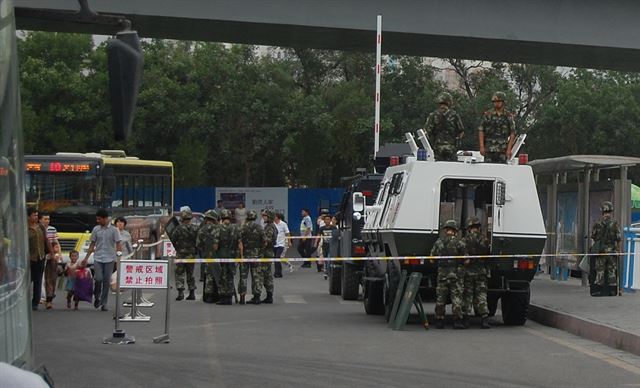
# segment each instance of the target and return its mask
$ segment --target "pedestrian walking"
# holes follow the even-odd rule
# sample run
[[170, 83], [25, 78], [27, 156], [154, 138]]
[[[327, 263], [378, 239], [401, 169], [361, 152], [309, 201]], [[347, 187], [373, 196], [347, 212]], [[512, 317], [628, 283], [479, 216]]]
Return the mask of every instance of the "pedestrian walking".
[[114, 271], [114, 265], [116, 257], [122, 256], [121, 242], [121, 236], [118, 230], [114, 226], [109, 223], [109, 217], [108, 212], [104, 209], [99, 209], [96, 213], [96, 221], [98, 225], [93, 228], [90, 239], [91, 243], [81, 264], [81, 268], [87, 266], [89, 255], [94, 254], [94, 307], [99, 308], [103, 311], [108, 311], [107, 305], [111, 276]]
[[332, 222], [332, 217], [325, 213], [323, 222], [323, 226], [319, 228], [318, 235], [321, 238], [317, 241], [321, 245], [321, 249], [325, 272], [324, 277], [326, 280], [328, 277], [327, 270], [328, 272], [328, 267], [332, 265], [331, 261], [325, 259], [329, 259], [332, 257], [331, 250], [331, 243], [337, 228]]
[[28, 229], [27, 227], [31, 282], [33, 283], [32, 304], [32, 310], [37, 310], [39, 305], [42, 293], [42, 285], [45, 262], [47, 252], [53, 252], [50, 242], [46, 237], [46, 229], [38, 220], [38, 210], [34, 208], [28, 208], [27, 213]]
[[[257, 215], [255, 211], [249, 210], [247, 216], [247, 220], [240, 230], [240, 254], [241, 258], [259, 258], [263, 255], [263, 250], [266, 245], [266, 241], [263, 228], [256, 222]], [[252, 280], [252, 300], [249, 302], [256, 305], [261, 303], [260, 295], [262, 286], [261, 281], [261, 277], [257, 274], [258, 263], [240, 263], [240, 277], [238, 287], [238, 291], [240, 295], [240, 304], [244, 304], [247, 287], [248, 273], [251, 272]]]
[[[490, 328], [488, 320], [489, 311], [487, 301], [487, 271], [484, 259], [480, 258], [471, 258], [465, 260], [463, 302], [464, 326], [468, 328], [468, 319], [471, 314], [472, 306], [477, 316], [478, 314], [481, 318], [481, 328], [486, 329]], [[466, 252], [469, 256], [489, 255], [489, 243], [487, 238], [481, 232], [481, 223], [478, 217], [470, 217], [467, 221], [467, 234], [464, 240]]]
[[58, 266], [62, 257], [58, 240], [58, 236], [56, 228], [50, 225], [50, 217], [49, 213], [43, 212], [39, 212], [38, 217], [46, 232], [46, 237], [53, 251], [46, 256], [44, 272], [44, 280], [46, 300], [46, 309], [51, 309], [53, 306], [53, 301], [56, 295], [55, 294], [58, 276]]
[[[176, 251], [176, 259], [191, 259], [195, 257], [196, 249], [197, 226], [191, 223], [193, 216], [191, 209], [186, 208], [180, 212], [181, 219], [180, 224], [173, 231], [169, 237]], [[184, 299], [185, 281], [189, 290], [189, 294], [186, 299], [189, 300], [195, 300], [195, 291], [196, 287], [194, 275], [195, 264], [191, 263], [179, 263], [175, 265], [175, 283], [178, 294], [175, 300], [180, 301]]]
[[[213, 249], [217, 258], [236, 258], [239, 251], [240, 241], [240, 231], [238, 226], [231, 223], [231, 212], [225, 209], [220, 214], [220, 222], [219, 227], [214, 230], [213, 245]], [[220, 300], [216, 303], [219, 305], [231, 305], [233, 297], [235, 294], [234, 280], [236, 269], [236, 263], [220, 263], [220, 280], [218, 284], [219, 288]], [[244, 304], [244, 297], [241, 297], [242, 304]]]
[[[463, 260], [457, 259], [438, 259], [438, 265], [435, 312], [436, 318], [436, 327], [440, 329], [444, 328], [444, 319], [447, 300], [451, 299], [452, 311], [454, 318], [454, 329], [464, 329], [462, 305], [464, 272]], [[463, 241], [457, 237], [458, 227], [455, 220], [447, 220], [444, 225], [444, 236], [439, 238], [435, 243], [431, 251], [431, 256], [461, 256], [465, 255], [465, 246]]]
[[127, 256], [133, 253], [133, 244], [131, 235], [126, 229], [127, 222], [125, 217], [120, 217], [116, 218], [115, 222], [115, 226], [120, 234], [122, 251], [124, 256]]
[[[300, 239], [298, 247], [298, 252], [302, 258], [307, 258], [311, 257], [312, 251], [312, 240], [313, 228], [312, 221], [310, 215], [309, 209], [303, 208], [301, 211], [302, 218], [300, 226]], [[304, 261], [301, 267], [306, 268], [310, 268], [312, 264], [308, 261]]]
[[[289, 243], [290, 233], [287, 223], [283, 220], [284, 216], [280, 213], [276, 213], [274, 217], [274, 224], [278, 232], [274, 249], [274, 257], [279, 258], [284, 257], [284, 254], [289, 247]], [[282, 278], [282, 262], [277, 261], [275, 264], [274, 277], [277, 278]], [[293, 266], [288, 262], [290, 269], [293, 269]]]
[[453, 103], [453, 99], [449, 93], [442, 93], [438, 98], [438, 109], [430, 113], [425, 124], [425, 129], [429, 139], [433, 146], [436, 160], [451, 161], [455, 161], [457, 157], [456, 153], [460, 142], [464, 134], [464, 128], [460, 117], [456, 111], [452, 109]]
[[492, 97], [493, 109], [488, 111], [484, 112], [481, 124], [478, 130], [480, 152], [485, 158], [485, 162], [500, 163], [505, 163], [512, 155], [512, 148], [515, 141], [516, 128], [515, 127], [514, 114], [506, 110], [505, 100], [507, 96], [502, 92], [496, 92]]
[[602, 217], [594, 224], [591, 236], [594, 242], [591, 248], [591, 253], [600, 253], [605, 255], [596, 256], [595, 261], [595, 273], [594, 288], [592, 291], [592, 296], [613, 296], [617, 295], [618, 280], [617, 276], [618, 258], [615, 254], [620, 252], [620, 243], [622, 239], [619, 225], [613, 217], [613, 203], [606, 201], [601, 204]]
[[65, 269], [66, 280], [65, 283], [65, 290], [67, 293], [66, 297], [67, 303], [67, 308], [70, 310], [72, 299], [74, 303], [74, 310], [78, 310], [79, 299], [77, 295], [75, 295], [75, 285], [76, 275], [79, 268], [78, 264], [79, 256], [79, 252], [73, 249], [69, 254], [70, 261], [67, 265]]

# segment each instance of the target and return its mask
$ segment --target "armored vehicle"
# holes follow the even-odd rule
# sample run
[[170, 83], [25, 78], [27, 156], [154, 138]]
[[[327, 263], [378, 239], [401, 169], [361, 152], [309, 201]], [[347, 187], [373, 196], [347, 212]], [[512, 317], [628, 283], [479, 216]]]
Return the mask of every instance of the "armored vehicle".
[[[482, 222], [482, 230], [489, 238], [492, 255], [515, 255], [505, 258], [494, 257], [486, 259], [489, 274], [488, 285], [488, 302], [491, 315], [495, 313], [500, 298], [504, 324], [521, 325], [526, 321], [530, 292], [529, 285], [537, 269], [539, 256], [545, 246], [546, 234], [531, 166], [519, 164], [515, 156], [505, 164], [482, 163], [483, 157], [477, 152], [458, 152], [458, 161], [434, 161], [432, 151], [424, 132], [419, 129], [419, 137], [425, 149], [419, 151], [411, 134], [406, 134], [417, 156], [406, 158], [405, 163], [389, 167], [383, 176], [375, 203], [365, 208], [366, 221], [362, 231], [362, 238], [372, 257], [393, 257], [397, 259], [371, 260], [366, 262], [363, 275], [364, 305], [367, 314], [384, 314], [388, 319], [401, 271], [422, 272], [421, 294], [424, 300], [434, 300], [436, 286], [437, 260], [409, 259], [405, 256], [428, 256], [446, 220], [453, 219], [465, 226], [467, 217], [478, 216]], [[524, 141], [523, 136], [518, 139], [514, 148], [514, 156]], [[354, 193], [354, 202], [358, 200], [359, 193]]]

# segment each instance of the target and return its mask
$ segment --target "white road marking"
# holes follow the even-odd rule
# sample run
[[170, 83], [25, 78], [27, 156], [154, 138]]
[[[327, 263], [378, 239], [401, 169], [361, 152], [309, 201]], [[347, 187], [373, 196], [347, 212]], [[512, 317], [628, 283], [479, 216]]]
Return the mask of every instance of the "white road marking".
[[534, 335], [571, 349], [586, 355], [600, 360], [609, 363], [609, 364], [640, 376], [640, 367], [629, 364], [617, 358], [594, 351], [588, 349], [584, 347], [563, 339], [549, 335], [537, 330], [529, 328], [524, 328], [524, 330]]
[[307, 304], [307, 303], [304, 298], [300, 295], [282, 295], [282, 300], [283, 298], [284, 303], [293, 304]]

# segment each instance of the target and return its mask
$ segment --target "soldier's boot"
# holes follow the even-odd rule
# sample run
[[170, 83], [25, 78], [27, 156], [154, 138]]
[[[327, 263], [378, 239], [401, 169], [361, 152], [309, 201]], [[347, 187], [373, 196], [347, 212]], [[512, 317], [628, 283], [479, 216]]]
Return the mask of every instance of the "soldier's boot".
[[203, 295], [203, 302], [208, 303], [215, 303], [215, 297], [213, 293], [206, 293], [204, 294]]
[[444, 329], [444, 318], [436, 318], [435, 325], [436, 328], [439, 329]]
[[469, 327], [469, 317], [468, 315], [464, 315], [462, 321], [462, 325], [463, 325], [465, 329]]
[[245, 294], [241, 294], [240, 296], [240, 300], [239, 300], [238, 304], [243, 305], [245, 305]]
[[602, 296], [602, 286], [599, 284], [595, 284], [591, 286], [591, 296], [595, 297], [599, 297]]
[[490, 329], [491, 327], [489, 323], [489, 319], [488, 316], [483, 316], [481, 319], [481, 328], [484, 329]]
[[609, 285], [608, 288], [609, 292], [609, 296], [617, 296], [618, 294], [618, 288], [617, 284], [613, 285]]
[[457, 330], [465, 329], [466, 328], [463, 323], [462, 320], [463, 319], [455, 319], [454, 321], [453, 328]]
[[184, 299], [184, 290], [182, 289], [178, 289], [178, 296], [176, 297], [176, 301], [180, 301]]
[[272, 304], [273, 302], [273, 293], [268, 291], [265, 299], [261, 301], [261, 303], [268, 304]]
[[249, 303], [256, 305], [257, 305], [261, 304], [260, 295], [254, 295], [252, 299], [251, 299]]
[[186, 300], [193, 300], [197, 299], [195, 297], [195, 290], [189, 290], [189, 294], [186, 298]]

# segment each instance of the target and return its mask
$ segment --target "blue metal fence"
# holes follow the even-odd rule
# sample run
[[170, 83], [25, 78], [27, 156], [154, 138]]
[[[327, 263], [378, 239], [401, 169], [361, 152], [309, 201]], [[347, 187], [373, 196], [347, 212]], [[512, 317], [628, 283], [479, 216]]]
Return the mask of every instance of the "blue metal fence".
[[623, 256], [622, 283], [623, 287], [628, 290], [634, 289], [636, 290], [640, 289], [640, 228], [637, 224], [630, 227], [624, 227], [624, 237], [625, 247], [624, 252], [627, 253]]

